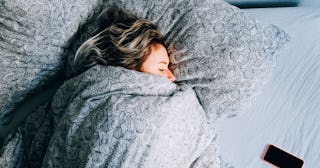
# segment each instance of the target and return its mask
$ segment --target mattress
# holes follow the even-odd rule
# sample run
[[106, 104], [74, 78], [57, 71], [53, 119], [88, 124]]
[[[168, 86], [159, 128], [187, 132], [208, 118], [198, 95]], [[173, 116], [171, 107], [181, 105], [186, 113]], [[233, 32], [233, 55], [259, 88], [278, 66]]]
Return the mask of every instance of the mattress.
[[243, 11], [253, 17], [257, 18], [262, 22], [274, 24], [286, 31], [290, 36], [290, 42], [280, 52], [272, 78], [265, 86], [249, 108], [248, 107], [242, 115], [232, 118], [225, 118], [220, 120], [218, 124], [221, 157], [228, 161], [236, 168], [266, 168], [273, 167], [262, 159], [265, 150], [268, 144], [272, 144], [279, 147], [304, 160], [304, 167], [309, 168], [319, 167], [320, 158], [320, 96], [320, 8], [314, 8], [294, 7], [292, 8], [277, 8], [247, 9]]

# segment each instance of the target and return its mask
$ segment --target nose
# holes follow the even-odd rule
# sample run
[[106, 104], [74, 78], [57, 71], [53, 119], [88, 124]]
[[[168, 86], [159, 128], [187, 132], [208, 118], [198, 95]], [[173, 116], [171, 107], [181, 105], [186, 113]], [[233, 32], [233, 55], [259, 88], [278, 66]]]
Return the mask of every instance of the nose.
[[174, 82], [176, 79], [176, 78], [173, 73], [169, 70], [168, 69], [166, 76], [170, 81]]

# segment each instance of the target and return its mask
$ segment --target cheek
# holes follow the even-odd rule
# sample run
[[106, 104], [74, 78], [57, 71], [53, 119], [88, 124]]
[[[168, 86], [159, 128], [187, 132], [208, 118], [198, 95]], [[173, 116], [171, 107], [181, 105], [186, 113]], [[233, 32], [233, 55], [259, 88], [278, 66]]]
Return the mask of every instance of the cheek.
[[154, 66], [150, 65], [142, 65], [141, 70], [140, 68], [141, 72], [142, 72], [154, 74], [157, 74], [156, 68]]

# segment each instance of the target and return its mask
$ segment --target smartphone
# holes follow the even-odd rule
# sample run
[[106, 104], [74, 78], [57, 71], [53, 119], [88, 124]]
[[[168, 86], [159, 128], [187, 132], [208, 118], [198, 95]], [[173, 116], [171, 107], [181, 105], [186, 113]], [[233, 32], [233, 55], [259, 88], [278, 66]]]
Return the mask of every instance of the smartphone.
[[271, 145], [268, 145], [264, 153], [263, 159], [268, 162], [272, 164], [277, 167], [284, 168], [302, 168], [304, 161], [297, 157], [275, 146], [270, 144]]

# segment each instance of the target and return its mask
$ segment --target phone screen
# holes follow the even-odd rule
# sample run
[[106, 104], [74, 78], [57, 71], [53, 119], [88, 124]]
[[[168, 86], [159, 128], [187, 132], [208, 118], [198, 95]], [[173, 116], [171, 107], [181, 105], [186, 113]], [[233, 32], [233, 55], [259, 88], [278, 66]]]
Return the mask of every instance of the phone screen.
[[301, 168], [303, 164], [303, 160], [302, 160], [291, 154], [284, 151], [279, 148], [278, 148], [273, 145], [268, 145], [267, 150], [263, 158], [266, 161], [278, 167], [283, 168]]

